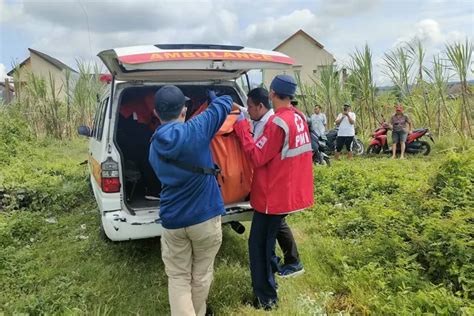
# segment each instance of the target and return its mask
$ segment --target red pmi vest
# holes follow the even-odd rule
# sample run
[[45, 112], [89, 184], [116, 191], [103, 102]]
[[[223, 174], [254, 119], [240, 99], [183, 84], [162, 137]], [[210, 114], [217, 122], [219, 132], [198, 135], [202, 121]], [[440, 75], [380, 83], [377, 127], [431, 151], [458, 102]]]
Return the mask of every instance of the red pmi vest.
[[[271, 144], [281, 146], [281, 151], [262, 166], [255, 166], [251, 194], [251, 205], [258, 212], [269, 214], [285, 214], [301, 210], [310, 207], [314, 204], [312, 151], [309, 130], [303, 114], [293, 107], [278, 109], [275, 115], [270, 118], [262, 136], [257, 140], [255, 146], [259, 148], [270, 145], [273, 141], [281, 143], [281, 129], [284, 133], [283, 144]], [[243, 137], [244, 130], [248, 133], [245, 124], [236, 124], [235, 130], [239, 133], [239, 137], [246, 148], [245, 143], [253, 142], [252, 138]]]

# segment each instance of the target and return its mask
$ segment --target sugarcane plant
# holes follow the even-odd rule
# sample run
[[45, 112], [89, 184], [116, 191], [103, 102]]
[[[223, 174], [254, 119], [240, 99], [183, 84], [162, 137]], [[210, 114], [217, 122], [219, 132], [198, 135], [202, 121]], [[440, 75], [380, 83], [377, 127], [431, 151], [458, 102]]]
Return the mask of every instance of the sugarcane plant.
[[365, 117], [370, 127], [374, 126], [377, 119], [377, 115], [375, 107], [375, 92], [376, 88], [373, 76], [373, 72], [372, 53], [367, 43], [362, 50], [357, 49], [354, 53], [350, 55], [351, 59], [350, 64], [351, 76], [349, 83], [352, 87], [352, 91], [355, 93], [354, 97], [357, 98], [360, 103], [360, 116], [361, 118], [360, 123], [363, 130], [365, 129]]
[[467, 79], [468, 73], [470, 70], [472, 60], [473, 44], [467, 38], [464, 43], [458, 42], [446, 45], [446, 53], [451, 66], [450, 69], [454, 71], [460, 81], [461, 87], [461, 95], [462, 101], [460, 118], [460, 129], [471, 137], [473, 137], [471, 126], [471, 118], [472, 112], [469, 100], [471, 94], [469, 90]]
[[427, 84], [424, 79], [423, 76], [427, 69], [424, 65], [424, 61], [426, 54], [426, 52], [423, 46], [422, 42], [419, 38], [415, 38], [412, 42], [407, 44], [407, 49], [408, 55], [411, 60], [410, 64], [416, 66], [416, 76], [415, 88], [421, 92], [422, 101], [423, 101], [425, 115], [427, 122], [428, 127], [432, 125], [431, 115], [428, 103], [428, 93]]

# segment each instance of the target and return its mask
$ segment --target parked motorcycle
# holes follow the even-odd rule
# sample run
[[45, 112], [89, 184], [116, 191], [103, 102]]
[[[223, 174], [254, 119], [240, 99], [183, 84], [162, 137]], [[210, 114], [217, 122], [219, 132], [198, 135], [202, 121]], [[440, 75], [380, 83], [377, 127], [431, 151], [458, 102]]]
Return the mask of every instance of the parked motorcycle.
[[[336, 150], [336, 141], [338, 129], [336, 128], [326, 132], [327, 146], [327, 151], [324, 151], [328, 154], [333, 154]], [[354, 135], [354, 140], [352, 144], [352, 152], [356, 155], [363, 155], [365, 152], [365, 150], [363, 142], [355, 136]]]
[[320, 135], [315, 131], [311, 131], [310, 133], [311, 137], [311, 141], [313, 152], [313, 163], [317, 164], [330, 166], [330, 158], [326, 153], [327, 150], [326, 139], [325, 135]]
[[[431, 149], [429, 143], [420, 139], [421, 137], [426, 136], [434, 143], [434, 140], [431, 133], [428, 128], [419, 128], [414, 130], [407, 135], [406, 148], [406, 153], [413, 154], [422, 154], [426, 156], [430, 153]], [[387, 137], [388, 131], [390, 127], [384, 120], [379, 127], [374, 131], [373, 131], [371, 139], [367, 150], [367, 154], [378, 154], [382, 152], [388, 154], [392, 152], [391, 146], [388, 145]], [[397, 144], [397, 152], [400, 152], [400, 144]]]

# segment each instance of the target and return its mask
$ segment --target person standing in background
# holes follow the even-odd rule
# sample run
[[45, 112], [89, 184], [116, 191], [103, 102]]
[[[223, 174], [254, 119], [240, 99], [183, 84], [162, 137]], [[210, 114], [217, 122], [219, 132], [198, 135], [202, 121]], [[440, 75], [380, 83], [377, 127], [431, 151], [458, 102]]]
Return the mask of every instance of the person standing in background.
[[311, 127], [312, 131], [314, 131], [319, 135], [324, 135], [327, 127], [327, 119], [325, 113], [321, 113], [321, 107], [317, 104], [314, 109], [314, 114], [311, 115], [310, 120]]
[[338, 115], [336, 119], [335, 124], [339, 126], [336, 141], [336, 148], [335, 159], [338, 160], [343, 147], [345, 146], [348, 153], [349, 160], [351, 160], [353, 156], [352, 149], [352, 145], [355, 135], [355, 126], [356, 114], [351, 111], [350, 105], [346, 103], [343, 107], [343, 112]]
[[396, 113], [392, 117], [390, 122], [390, 126], [392, 129], [392, 159], [396, 159], [397, 145], [399, 142], [400, 146], [400, 159], [405, 159], [404, 156], [406, 146], [405, 143], [406, 142], [408, 133], [410, 133], [412, 128], [412, 124], [409, 117], [403, 113], [403, 107], [400, 103], [396, 107]]

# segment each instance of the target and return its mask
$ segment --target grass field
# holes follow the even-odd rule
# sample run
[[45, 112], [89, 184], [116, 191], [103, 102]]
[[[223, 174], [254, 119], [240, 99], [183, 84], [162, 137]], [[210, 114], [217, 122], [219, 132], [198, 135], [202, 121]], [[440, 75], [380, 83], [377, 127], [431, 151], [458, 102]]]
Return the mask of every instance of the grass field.
[[[437, 154], [427, 157], [411, 157], [404, 161], [394, 161], [384, 157], [358, 158], [351, 162], [341, 160], [329, 168], [316, 166], [314, 174], [316, 204], [313, 208], [289, 217], [288, 221], [294, 232], [306, 271], [304, 275], [293, 279], [279, 280], [280, 308], [270, 313], [256, 311], [244, 303], [252, 298], [248, 261], [247, 234], [237, 235], [228, 227], [224, 227], [224, 241], [216, 261], [214, 282], [210, 293], [209, 304], [217, 315], [319, 315], [326, 314], [421, 315], [474, 315], [473, 290], [473, 247], [474, 215], [473, 207], [474, 151], [462, 154]], [[33, 149], [26, 145], [0, 167], [0, 203], [0, 221], [0, 314], [27, 313], [32, 314], [151, 315], [169, 315], [166, 277], [160, 255], [159, 239], [153, 239], [114, 243], [102, 240], [99, 235], [99, 217], [95, 203], [87, 187], [86, 167], [78, 165], [86, 158], [86, 143], [78, 140], [68, 144], [51, 141], [43, 143]]]

